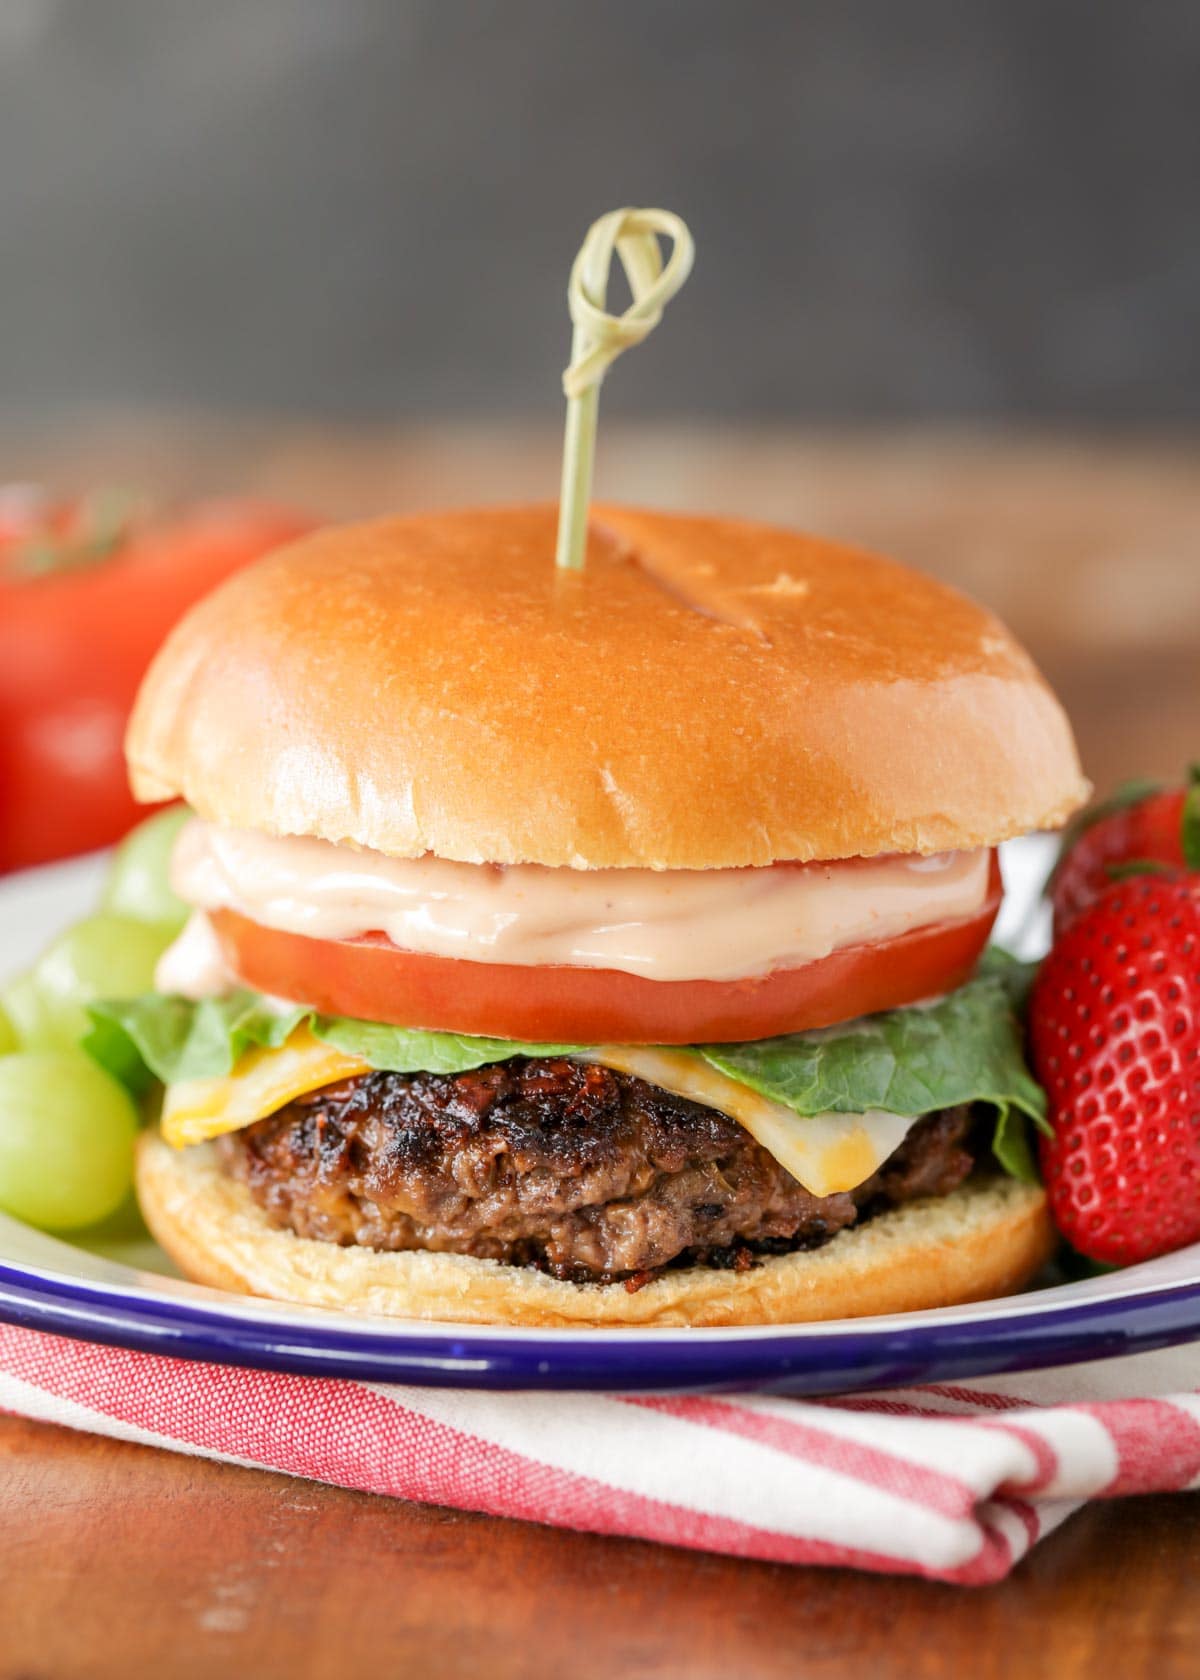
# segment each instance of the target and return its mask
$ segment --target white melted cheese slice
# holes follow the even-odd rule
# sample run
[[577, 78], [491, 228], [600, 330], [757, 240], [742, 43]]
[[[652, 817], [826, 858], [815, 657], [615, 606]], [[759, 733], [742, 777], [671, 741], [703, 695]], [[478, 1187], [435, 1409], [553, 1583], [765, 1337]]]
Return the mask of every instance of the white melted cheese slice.
[[[881, 1111], [803, 1117], [733, 1081], [692, 1052], [605, 1045], [577, 1058], [628, 1073], [736, 1119], [808, 1192], [821, 1197], [853, 1189], [870, 1177], [902, 1142], [914, 1120]], [[175, 1147], [192, 1145], [247, 1127], [310, 1091], [370, 1071], [369, 1064], [320, 1042], [303, 1026], [279, 1049], [256, 1049], [246, 1052], [231, 1075], [172, 1084], [165, 1092], [161, 1123], [164, 1139]]]
[[871, 1177], [900, 1144], [915, 1120], [873, 1109], [862, 1113], [825, 1113], [805, 1118], [722, 1074], [694, 1052], [620, 1046], [604, 1046], [580, 1058], [635, 1075], [662, 1088], [715, 1109], [738, 1121], [792, 1176], [814, 1195], [825, 1196], [852, 1189]]

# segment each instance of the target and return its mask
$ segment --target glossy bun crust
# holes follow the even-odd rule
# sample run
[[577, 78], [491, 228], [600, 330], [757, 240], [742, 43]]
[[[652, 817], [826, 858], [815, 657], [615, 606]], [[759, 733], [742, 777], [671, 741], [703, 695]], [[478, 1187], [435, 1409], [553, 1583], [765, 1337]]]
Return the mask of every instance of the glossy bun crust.
[[127, 741], [133, 791], [145, 801], [182, 796], [205, 818], [275, 834], [311, 835], [395, 855], [554, 866], [704, 868], [975, 847], [1062, 822], [1087, 796], [1066, 717], [1029, 659], [996, 618], [948, 587], [879, 557], [757, 523], [596, 508], [584, 572], [554, 570], [555, 509], [530, 507], [407, 518], [323, 531], [234, 576], [188, 614], [163, 646], [142, 687]]
[[815, 1321], [934, 1308], [1012, 1293], [1024, 1287], [1050, 1256], [1056, 1241], [1041, 1188], [1005, 1178], [975, 1178], [948, 1196], [910, 1203], [838, 1235], [821, 1249], [772, 1258], [745, 1272], [695, 1267], [666, 1272], [633, 1294], [621, 1284], [575, 1285], [529, 1269], [451, 1254], [383, 1252], [316, 1241], [273, 1228], [244, 1185], [221, 1173], [211, 1144], [174, 1151], [151, 1131], [138, 1142], [137, 1185], [139, 1200], [151, 1232], [188, 1278], [220, 1289], [362, 1314], [459, 1322], [537, 1326], [726, 1326]]

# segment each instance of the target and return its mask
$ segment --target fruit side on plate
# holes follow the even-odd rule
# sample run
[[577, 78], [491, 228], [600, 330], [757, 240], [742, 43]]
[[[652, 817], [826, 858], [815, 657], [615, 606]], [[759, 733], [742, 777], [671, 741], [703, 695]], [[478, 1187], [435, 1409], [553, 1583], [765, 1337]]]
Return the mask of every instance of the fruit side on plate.
[[183, 924], [187, 909], [171, 893], [167, 879], [167, 859], [186, 813], [174, 808], [143, 821], [116, 851], [98, 911], [55, 938], [30, 973], [12, 981], [0, 994], [0, 1208], [50, 1232], [71, 1231], [92, 1226], [116, 1213], [130, 1197], [135, 1139], [142, 1119], [137, 1082], [115, 1078], [81, 1047], [93, 1028], [87, 1007], [101, 997], [135, 996], [153, 986], [156, 964]]
[[1075, 1248], [1094, 1260], [1123, 1266], [1200, 1240], [1200, 777], [1194, 769], [1185, 787], [1161, 790], [1137, 786], [1103, 809], [1069, 843], [1051, 884], [1057, 937], [1034, 985], [1030, 1006], [1030, 1036], [1034, 1067], [1048, 1095], [1048, 1132], [1039, 1142], [1040, 1161], [1056, 1223]]

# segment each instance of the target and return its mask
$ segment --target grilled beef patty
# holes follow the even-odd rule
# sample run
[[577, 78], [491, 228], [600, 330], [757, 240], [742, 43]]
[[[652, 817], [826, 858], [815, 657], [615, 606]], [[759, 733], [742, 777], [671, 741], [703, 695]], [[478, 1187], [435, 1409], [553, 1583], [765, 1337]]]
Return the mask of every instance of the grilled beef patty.
[[921, 1119], [879, 1171], [854, 1191], [818, 1198], [807, 1191], [733, 1119], [620, 1072], [559, 1059], [515, 1059], [458, 1075], [371, 1073], [312, 1093], [218, 1143], [224, 1168], [244, 1181], [273, 1224], [321, 1241], [386, 1250], [431, 1249], [533, 1266], [576, 1282], [642, 1281], [669, 1263], [749, 1264], [754, 1254], [815, 1247], [864, 1217], [918, 1196], [948, 1194], [972, 1167], [967, 1108], [950, 1109]]

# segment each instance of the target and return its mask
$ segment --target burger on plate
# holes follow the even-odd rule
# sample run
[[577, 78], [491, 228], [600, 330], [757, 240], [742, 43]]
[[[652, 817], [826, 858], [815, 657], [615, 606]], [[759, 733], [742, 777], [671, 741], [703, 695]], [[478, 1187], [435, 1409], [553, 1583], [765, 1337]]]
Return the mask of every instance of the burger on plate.
[[193, 812], [172, 855], [172, 883], [195, 913], [160, 965], [155, 995], [100, 1010], [96, 1039], [112, 1060], [138, 1058], [165, 1086], [159, 1123], [140, 1146], [138, 1193], [152, 1231], [189, 1277], [223, 1288], [361, 1312], [514, 1324], [674, 1325], [785, 1322], [938, 1306], [1020, 1289], [1047, 1257], [1053, 1237], [1027, 1140], [1043, 1100], [1023, 1061], [1016, 965], [983, 953], [1001, 896], [997, 843], [1065, 820], [1087, 794], [1066, 718], [1027, 656], [994, 617], [947, 587], [879, 557], [755, 523], [596, 508], [582, 573], [554, 569], [555, 509], [534, 507], [405, 518], [322, 532], [280, 551], [216, 589], [170, 635], [144, 683], [127, 738], [133, 790], [142, 800], [184, 799]]

